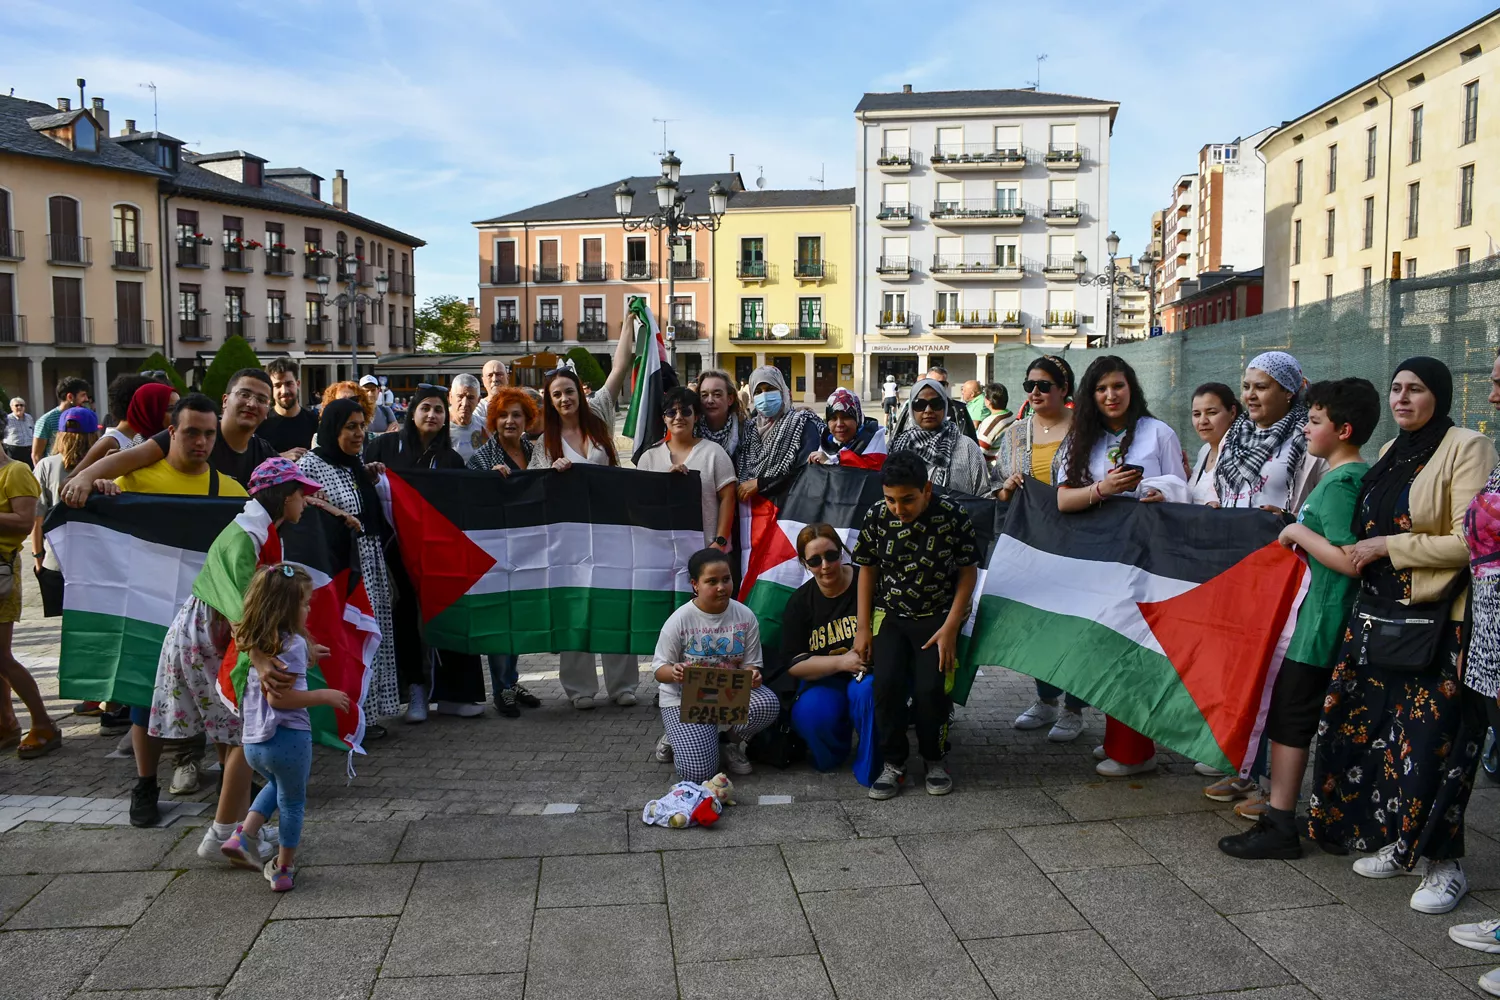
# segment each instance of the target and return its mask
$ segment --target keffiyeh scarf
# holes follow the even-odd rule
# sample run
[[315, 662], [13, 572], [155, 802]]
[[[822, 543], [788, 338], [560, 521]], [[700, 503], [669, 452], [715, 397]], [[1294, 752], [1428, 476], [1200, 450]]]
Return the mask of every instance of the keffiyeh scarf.
[[1225, 434], [1214, 473], [1216, 491], [1221, 498], [1253, 489], [1263, 479], [1263, 471], [1270, 460], [1290, 440], [1291, 446], [1287, 455], [1287, 495], [1279, 505], [1287, 511], [1293, 510], [1297, 484], [1297, 472], [1306, 456], [1306, 440], [1301, 431], [1308, 418], [1307, 406], [1297, 403], [1278, 421], [1269, 428], [1261, 428], [1245, 415], [1240, 415]]

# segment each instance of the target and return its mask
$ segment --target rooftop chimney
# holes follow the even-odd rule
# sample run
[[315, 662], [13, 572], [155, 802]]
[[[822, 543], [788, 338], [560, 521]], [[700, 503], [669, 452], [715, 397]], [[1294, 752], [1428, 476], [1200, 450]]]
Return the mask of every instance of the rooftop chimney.
[[57, 99], [57, 109], [64, 112], [71, 110], [71, 103], [69, 98], [65, 97], [61, 97]]
[[104, 99], [97, 97], [91, 98], [93, 117], [99, 122], [101, 133], [107, 137], [110, 133], [110, 119], [109, 114], [104, 105]]
[[735, 171], [735, 154], [731, 153], [729, 156], [729, 172], [732, 173]]
[[913, 93], [913, 88], [911, 84], [904, 84], [902, 93], [909, 94]]
[[332, 184], [332, 203], [335, 208], [342, 211], [348, 211], [347, 196], [347, 182], [342, 168], [336, 170], [336, 174]]
[[122, 136], [134, 134], [137, 130], [136, 124], [136, 120], [132, 119], [126, 119], [123, 128], [120, 133]]
[[467, 300], [468, 307], [473, 311], [475, 301], [474, 297], [468, 297]]

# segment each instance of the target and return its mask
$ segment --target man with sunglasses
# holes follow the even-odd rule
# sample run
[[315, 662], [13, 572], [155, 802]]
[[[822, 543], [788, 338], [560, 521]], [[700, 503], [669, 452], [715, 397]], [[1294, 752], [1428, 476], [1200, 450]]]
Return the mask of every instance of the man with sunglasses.
[[[964, 402], [950, 396], [947, 401], [948, 414], [963, 435], [973, 440], [978, 440], [974, 423]], [[887, 436], [892, 441], [900, 434], [912, 426], [911, 409], [911, 399], [916, 395], [914, 390], [913, 395], [899, 408], [893, 421], [888, 425]], [[947, 370], [940, 365], [932, 365], [928, 370], [925, 377], [941, 384], [947, 393], [948, 377]]]

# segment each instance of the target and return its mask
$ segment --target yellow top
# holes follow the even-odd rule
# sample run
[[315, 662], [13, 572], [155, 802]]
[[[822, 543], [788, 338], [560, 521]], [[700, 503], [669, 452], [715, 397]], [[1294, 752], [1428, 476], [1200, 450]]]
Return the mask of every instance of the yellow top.
[[[174, 468], [165, 458], [153, 464], [120, 477], [114, 481], [126, 492], [170, 495], [208, 496], [212, 474], [211, 470], [195, 476], [183, 474]], [[237, 481], [227, 475], [219, 474], [219, 497], [248, 497], [247, 493]]]
[[1050, 485], [1052, 484], [1052, 466], [1055, 455], [1062, 441], [1058, 441], [1044, 444], [1040, 443], [1033, 443], [1031, 449], [1031, 475], [1035, 478]]
[[[22, 461], [10, 460], [0, 467], [0, 513], [13, 513], [12, 502], [14, 498], [29, 497], [40, 497], [41, 492], [40, 487], [31, 470]], [[0, 532], [0, 549], [11, 550], [19, 546], [29, 533], [29, 529], [23, 529], [18, 531]]]

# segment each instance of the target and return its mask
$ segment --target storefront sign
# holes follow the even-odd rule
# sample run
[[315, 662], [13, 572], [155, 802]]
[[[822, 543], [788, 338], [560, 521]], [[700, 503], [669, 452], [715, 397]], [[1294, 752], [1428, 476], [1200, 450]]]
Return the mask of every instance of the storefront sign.
[[944, 343], [931, 343], [919, 341], [908, 341], [900, 343], [866, 343], [866, 350], [870, 353], [930, 353], [945, 352], [952, 349], [952, 345]]

